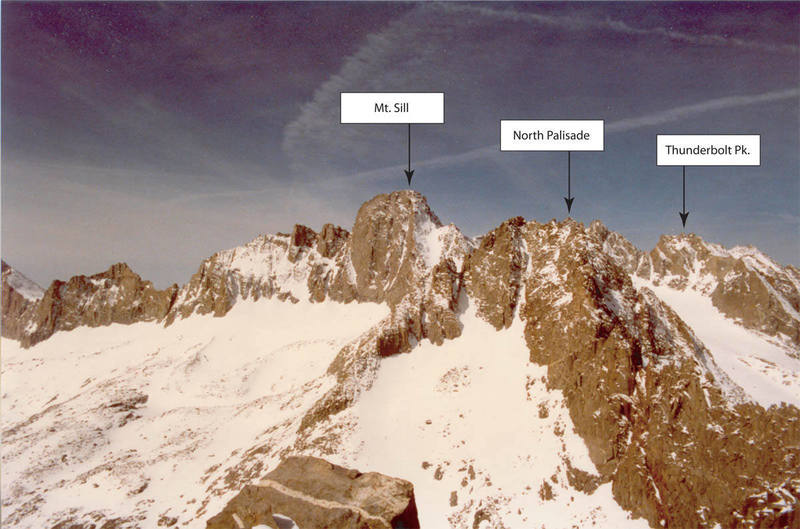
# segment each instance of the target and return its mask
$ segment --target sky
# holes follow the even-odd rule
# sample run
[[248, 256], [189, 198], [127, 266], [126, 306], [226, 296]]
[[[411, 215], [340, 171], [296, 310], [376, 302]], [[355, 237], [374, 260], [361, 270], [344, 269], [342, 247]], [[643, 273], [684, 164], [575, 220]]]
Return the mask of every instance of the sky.
[[648, 252], [662, 235], [681, 232], [681, 167], [656, 167], [656, 134], [761, 134], [760, 167], [687, 167], [686, 177], [687, 230], [725, 246], [754, 245], [783, 264], [800, 265], [800, 3], [303, 3], [2, 3], [2, 174], [0, 182], [3, 260], [42, 285], [77, 274], [95, 274], [122, 260], [159, 287], [186, 282], [204, 258], [265, 233], [288, 232], [296, 222], [318, 229], [328, 221], [350, 229], [359, 206], [374, 195], [406, 188], [407, 130], [404, 125], [340, 125], [338, 96], [342, 91], [445, 92], [445, 123], [412, 126], [413, 188], [423, 193], [443, 223], [456, 223], [468, 236], [482, 235], [513, 215], [542, 222], [566, 217], [567, 160], [564, 152], [499, 152], [500, 119], [602, 119], [605, 123], [605, 151], [571, 154], [572, 217], [585, 223], [598, 219]]

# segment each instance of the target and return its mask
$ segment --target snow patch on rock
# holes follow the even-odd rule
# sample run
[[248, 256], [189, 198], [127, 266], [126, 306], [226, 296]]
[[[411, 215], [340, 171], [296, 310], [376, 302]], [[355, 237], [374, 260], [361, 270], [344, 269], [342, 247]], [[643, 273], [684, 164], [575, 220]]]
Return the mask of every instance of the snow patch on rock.
[[[421, 527], [528, 527], [568, 528], [576, 526], [627, 527], [648, 527], [644, 520], [634, 520], [614, 502], [609, 483], [589, 493], [576, 491], [569, 483], [568, 466], [593, 474], [597, 472], [580, 437], [576, 434], [561, 392], [546, 389], [546, 367], [531, 363], [523, 335], [523, 323], [517, 318], [511, 327], [498, 332], [470, 307], [460, 318], [465, 327], [461, 336], [438, 347], [423, 341], [410, 353], [383, 359], [374, 384], [353, 407], [337, 418], [347, 430], [342, 448], [333, 458], [339, 462], [404, 478], [414, 483]], [[486, 519], [476, 519], [478, 511], [485, 513]]]
[[710, 298], [695, 290], [679, 290], [663, 285], [655, 285], [640, 278], [633, 278], [637, 288], [646, 287], [652, 290], [661, 300], [672, 308], [690, 327], [712, 354], [717, 365], [754, 400], [765, 407], [783, 402], [800, 406], [800, 360], [792, 350], [757, 332], [744, 328], [722, 314], [713, 304]]
[[10, 267], [4, 268], [4, 280], [18, 293], [29, 301], [39, 301], [44, 295], [44, 289], [21, 273]]

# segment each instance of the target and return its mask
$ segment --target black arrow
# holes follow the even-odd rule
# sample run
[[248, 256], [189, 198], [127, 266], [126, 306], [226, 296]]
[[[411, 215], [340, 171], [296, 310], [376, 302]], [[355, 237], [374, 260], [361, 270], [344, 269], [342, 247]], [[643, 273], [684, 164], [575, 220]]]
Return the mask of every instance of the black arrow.
[[568, 215], [571, 211], [571, 206], [574, 199], [571, 195], [571, 153], [572, 152], [568, 151], [568, 196], [564, 197], [568, 210]]
[[686, 221], [689, 213], [686, 209], [686, 203], [685, 199], [686, 189], [685, 166], [683, 166], [683, 185], [682, 189], [683, 193], [683, 208], [681, 212], [679, 212], [680, 217], [682, 221], [683, 228], [685, 228]]
[[411, 125], [409, 122], [408, 127], [408, 169], [404, 170], [407, 178], [409, 187], [410, 187], [411, 182], [414, 172], [411, 168]]

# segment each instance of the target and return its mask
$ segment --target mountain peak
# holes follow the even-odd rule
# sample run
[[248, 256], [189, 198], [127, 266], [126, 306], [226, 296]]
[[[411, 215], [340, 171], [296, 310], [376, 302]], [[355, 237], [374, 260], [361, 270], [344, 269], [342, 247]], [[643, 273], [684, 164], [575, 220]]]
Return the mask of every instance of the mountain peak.
[[37, 284], [10, 266], [2, 260], [2, 335], [14, 339], [20, 339], [24, 336], [27, 323], [44, 294], [44, 290]]
[[141, 276], [135, 273], [127, 263], [123, 262], [119, 262], [110, 266], [106, 271], [96, 274], [91, 277], [99, 277], [117, 279], [127, 278], [130, 277], [141, 281]]
[[3, 286], [7, 285], [19, 294], [30, 301], [38, 301], [44, 294], [44, 289], [36, 283], [9, 265], [4, 261], [2, 261], [2, 270]]
[[662, 234], [659, 238], [659, 244], [663, 243], [668, 244], [672, 244], [680, 242], [697, 243], [704, 242], [702, 238], [695, 233], [691, 232], [683, 232], [685, 233], [669, 234]]
[[387, 300], [391, 305], [404, 297], [409, 288], [416, 288], [419, 278], [440, 262], [449, 258], [462, 262], [468, 241], [455, 226], [445, 226], [430, 208], [426, 199], [422, 194], [412, 190], [404, 190], [376, 196], [363, 204], [359, 210], [353, 228], [351, 242], [351, 254], [358, 292], [366, 300]]
[[[763, 360], [720, 347], [717, 329], [733, 330], [733, 341], [761, 348], [760, 335], [742, 333], [740, 326], [786, 342], [791, 353], [800, 343], [800, 273], [780, 267], [752, 248], [724, 249], [693, 234], [664, 236], [648, 255], [598, 221], [586, 225], [571, 218], [540, 223], [513, 216], [477, 240], [468, 239], [453, 225], [443, 225], [421, 193], [406, 190], [375, 196], [360, 207], [352, 232], [327, 224], [319, 232], [298, 223], [288, 234], [261, 235], [246, 244], [212, 254], [180, 290], [157, 291], [121, 262], [98, 274], [54, 282], [40, 301], [7, 308], [6, 281], [3, 293], [3, 332], [28, 346], [77, 327], [152, 321], [169, 325], [178, 318], [195, 319], [163, 330], [141, 325], [131, 330], [132, 369], [106, 370], [111, 361], [75, 362], [80, 357], [95, 359], [94, 340], [70, 339], [86, 353], [64, 348], [67, 364], [109, 377], [98, 381], [73, 374], [76, 399], [67, 394], [9, 432], [10, 442], [21, 455], [34, 443], [37, 451], [22, 468], [41, 457], [57, 474], [44, 473], [46, 481], [23, 482], [11, 505], [27, 505], [37, 490], [57, 488], [66, 469], [85, 471], [87, 464], [59, 459], [69, 445], [52, 446], [51, 424], [65, 429], [71, 448], [86, 445], [84, 416], [97, 421], [97, 464], [120, 463], [116, 429], [137, 418], [136, 407], [149, 402], [153, 411], [170, 401], [206, 422], [181, 396], [195, 392], [220, 420], [186, 440], [180, 428], [180, 452], [196, 456], [195, 446], [225, 432], [231, 399], [247, 399], [237, 420], [247, 421], [261, 436], [209, 472], [204, 449], [197, 476], [203, 490], [218, 496], [252, 478], [273, 454], [321, 450], [340, 455], [381, 424], [359, 418], [366, 408], [392, 420], [374, 449], [389, 454], [406, 449], [396, 432], [407, 430], [414, 453], [429, 458], [428, 438], [457, 449], [446, 461], [465, 461], [463, 470], [446, 469], [467, 510], [508, 490], [458, 486], [472, 474], [489, 488], [489, 472], [502, 473], [474, 456], [469, 433], [496, 426], [493, 418], [507, 416], [524, 422], [508, 432], [545, 432], [553, 424], [552, 439], [541, 446], [564, 448], [547, 457], [554, 465], [540, 474], [550, 491], [558, 485], [563, 500], [576, 489], [589, 495], [600, 485], [626, 509], [655, 526], [733, 525], [734, 518], [747, 520], [750, 498], [769, 497], [796, 473], [792, 450], [800, 435], [797, 407], [766, 409], [741, 400], [746, 395], [794, 400], [793, 355], [773, 351]], [[140, 331], [168, 341], [143, 359]], [[764, 371], [784, 377], [774, 383], [738, 387]], [[577, 468], [563, 436], [586, 442]], [[156, 428], [174, 429], [173, 414], [148, 414]], [[539, 449], [535, 438], [511, 458], [541, 463], [529, 454]], [[515, 494], [550, 502], [525, 482]], [[132, 475], [122, 475], [146, 500], [149, 494]], [[38, 363], [21, 361], [10, 368], [40, 370]], [[231, 311], [236, 303], [273, 297], [272, 303], [251, 303]], [[682, 320], [684, 315], [722, 320], [696, 323]], [[161, 445], [167, 458], [179, 447], [171, 441]], [[321, 324], [341, 309], [342, 323]], [[505, 405], [520, 405], [519, 412], [496, 414]], [[229, 319], [211, 322], [195, 315], [211, 314]], [[271, 417], [281, 417], [268, 431], [261, 423]], [[115, 346], [102, 358], [122, 359]], [[427, 348], [453, 341], [437, 355]], [[717, 360], [736, 366], [730, 377]], [[510, 526], [497, 515], [489, 526]], [[800, 506], [800, 491], [785, 502]], [[383, 357], [411, 352], [383, 365]], [[82, 487], [86, 482], [80, 477], [65, 487]], [[440, 477], [450, 463], [435, 464]], [[51, 394], [49, 378], [41, 402]], [[706, 345], [700, 333], [712, 329]], [[328, 328], [343, 333], [332, 340]], [[277, 334], [287, 345], [271, 343]], [[143, 378], [121, 378], [140, 371]], [[413, 370], [396, 370], [405, 361]], [[371, 401], [377, 394], [392, 402]]]
[[729, 249], [715, 243], [708, 242], [698, 235], [692, 233], [673, 235], [663, 235], [651, 253], [642, 257], [636, 275], [647, 279], [657, 286], [663, 285], [679, 291], [694, 290], [710, 297], [715, 307], [728, 317], [734, 319], [741, 325], [773, 337], [790, 347], [796, 348], [800, 342], [800, 277], [795, 268], [782, 266], [753, 247], [739, 246]]
[[360, 217], [378, 215], [382, 216], [389, 215], [396, 219], [410, 219], [410, 215], [418, 216], [422, 218], [426, 217], [434, 223], [437, 227], [443, 225], [439, 219], [431, 209], [425, 196], [414, 190], [400, 190], [385, 194], [380, 194], [365, 202], [361, 207], [357, 216], [356, 222], [358, 222]]

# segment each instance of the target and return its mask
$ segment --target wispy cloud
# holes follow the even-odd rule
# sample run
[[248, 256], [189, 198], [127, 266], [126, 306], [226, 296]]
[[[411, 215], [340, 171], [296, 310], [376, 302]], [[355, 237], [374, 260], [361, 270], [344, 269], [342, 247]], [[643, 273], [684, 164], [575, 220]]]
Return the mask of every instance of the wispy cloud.
[[663, 111], [633, 118], [620, 120], [607, 124], [605, 128], [605, 132], [620, 132], [677, 121], [699, 114], [714, 111], [745, 106], [800, 98], [800, 89], [793, 88], [757, 94], [743, 95], [736, 95], [712, 99], [695, 104], [677, 107]]
[[[709, 112], [752, 105], [800, 98], [800, 89], [793, 88], [756, 94], [730, 96], [706, 100], [695, 104], [676, 107], [667, 110], [606, 123], [604, 129], [605, 133], [617, 133], [679, 121]], [[461, 152], [418, 161], [414, 164], [418, 167], [444, 167], [502, 155], [499, 149], [499, 144], [495, 143]], [[388, 174], [398, 173], [404, 167], [403, 163], [357, 173], [342, 177], [339, 181], [366, 181], [386, 178]]]
[[513, 9], [497, 9], [469, 5], [444, 3], [441, 8], [448, 12], [454, 13], [459, 12], [505, 20], [577, 30], [606, 30], [630, 36], [655, 37], [663, 37], [673, 41], [690, 44], [714, 46], [726, 46], [770, 52], [795, 54], [800, 52], [800, 46], [788, 44], [780, 44], [743, 39], [719, 34], [694, 34], [661, 27], [643, 28], [633, 26], [624, 21], [612, 19], [607, 17], [602, 19], [579, 18], [574, 16], [562, 16], [546, 15], [530, 12], [524, 12]]
[[[606, 118], [620, 117], [618, 109], [651, 106], [652, 100], [664, 101], [663, 105], [679, 103], [678, 93], [686, 93], [686, 101], [726, 92], [725, 71], [707, 71], [709, 81], [700, 87], [681, 80], [674, 81], [675, 91], [666, 89], [670, 69], [708, 68], [710, 58], [725, 57], [739, 49], [777, 54], [776, 64], [794, 60], [784, 55], [798, 53], [799, 46], [714, 34], [690, 33], [662, 27], [638, 27], [627, 21], [604, 17], [591, 18], [594, 11], [579, 10], [565, 14], [448, 3], [420, 5], [392, 21], [381, 31], [371, 34], [355, 52], [344, 60], [341, 68], [320, 85], [293, 121], [285, 127], [282, 148], [296, 174], [346, 178], [354, 173], [366, 179], [380, 178], [396, 155], [397, 143], [402, 140], [400, 133], [388, 127], [380, 131], [385, 142], [374, 142], [375, 128], [339, 125], [339, 94], [344, 91], [401, 91], [442, 90], [447, 92], [447, 134], [420, 136], [433, 129], [419, 127], [419, 156], [425, 156], [422, 149], [429, 148], [427, 160], [414, 163], [420, 166], [438, 166], [484, 157], [497, 150], [495, 145], [486, 145], [491, 124], [511, 108], [538, 115], [554, 111], [541, 102], [555, 99], [588, 102], [582, 87], [595, 85], [595, 103], [616, 104]], [[699, 113], [797, 97], [796, 89], [750, 95], [721, 97], [606, 124], [608, 133], [677, 120]], [[616, 60], [614, 53], [627, 58], [613, 63], [614, 76], [599, 75], [592, 61]], [[573, 104], [566, 106], [568, 112], [583, 113], [591, 109]], [[660, 42], [665, 38], [675, 42], [675, 49], [666, 50]], [[579, 47], [595, 43], [599, 50], [576, 51]], [[507, 38], [510, 23], [523, 25], [514, 28], [514, 39]], [[559, 60], [572, 60], [571, 68], [563, 68]], [[655, 65], [643, 72], [639, 67], [649, 61]], [[617, 42], [604, 36], [608, 34], [624, 36]], [[753, 90], [763, 89], [764, 84], [753, 81]], [[434, 158], [431, 151], [449, 153]], [[465, 146], [485, 145], [464, 151]], [[456, 46], [459, 54], [447, 53]]]

